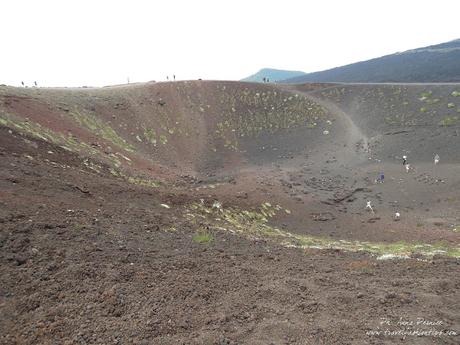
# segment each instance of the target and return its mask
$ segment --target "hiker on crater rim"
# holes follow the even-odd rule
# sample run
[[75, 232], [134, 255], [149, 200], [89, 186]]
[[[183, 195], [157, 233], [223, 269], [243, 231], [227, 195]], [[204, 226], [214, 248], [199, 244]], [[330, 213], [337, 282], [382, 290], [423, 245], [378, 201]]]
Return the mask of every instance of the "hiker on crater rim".
[[438, 164], [440, 160], [440, 157], [437, 153], [434, 158], [434, 164], [437, 165]]
[[376, 180], [380, 183], [383, 183], [384, 181], [384, 174], [382, 171], [379, 175], [378, 179]]

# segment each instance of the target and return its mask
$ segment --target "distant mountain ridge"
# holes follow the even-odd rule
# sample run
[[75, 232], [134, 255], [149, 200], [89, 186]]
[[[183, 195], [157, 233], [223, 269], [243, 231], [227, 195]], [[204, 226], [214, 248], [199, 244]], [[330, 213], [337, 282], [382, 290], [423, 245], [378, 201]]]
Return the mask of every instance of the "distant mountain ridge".
[[280, 82], [287, 83], [328, 82], [460, 82], [460, 39], [435, 45], [414, 49], [377, 58], [317, 72], [309, 73], [304, 75], [286, 79]]
[[307, 74], [305, 72], [274, 69], [268, 68], [263, 68], [256, 73], [248, 77], [241, 80], [242, 81], [259, 82], [263, 82], [263, 78], [268, 78], [270, 82], [276, 82], [292, 78]]

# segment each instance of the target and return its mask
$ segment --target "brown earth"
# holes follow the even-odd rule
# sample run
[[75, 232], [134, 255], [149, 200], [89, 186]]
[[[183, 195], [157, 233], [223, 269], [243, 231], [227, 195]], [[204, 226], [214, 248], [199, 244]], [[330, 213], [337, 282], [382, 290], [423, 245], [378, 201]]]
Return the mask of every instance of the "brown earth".
[[[1, 249], [0, 320], [0, 344], [434, 344], [458, 344], [460, 329], [460, 269], [457, 251], [460, 234], [452, 229], [458, 225], [460, 171], [457, 152], [444, 138], [456, 139], [458, 127], [452, 105], [458, 85], [408, 87], [396, 94], [396, 86], [330, 85], [277, 86], [242, 83], [197, 81], [182, 83], [165, 83], [94, 89], [26, 89], [0, 88], [0, 241]], [[281, 204], [280, 211], [268, 218], [268, 225], [293, 234], [331, 240], [365, 241], [377, 244], [405, 241], [408, 245], [431, 244], [451, 249], [450, 257], [413, 252], [408, 260], [376, 260], [376, 253], [301, 246], [293, 249], [268, 235], [238, 231], [240, 223], [222, 222], [225, 213], [209, 211], [216, 200], [226, 209], [257, 211], [261, 203]], [[439, 336], [370, 335], [368, 331], [405, 329], [446, 331]], [[428, 99], [441, 99], [429, 105], [430, 117], [419, 111], [420, 94], [433, 90]], [[413, 169], [407, 174], [399, 160], [403, 153], [407, 154]], [[190, 206], [201, 201], [210, 215], [202, 214]], [[421, 322], [419, 318], [440, 324], [402, 325], [406, 321]], [[385, 182], [377, 185], [374, 180], [380, 171], [385, 171]], [[366, 201], [371, 199], [376, 213], [365, 212]], [[430, 160], [438, 152], [442, 162], [435, 167]], [[200, 244], [196, 236], [204, 233], [210, 241]], [[401, 221], [392, 220], [395, 211], [401, 212]], [[408, 116], [399, 124], [401, 107]]]

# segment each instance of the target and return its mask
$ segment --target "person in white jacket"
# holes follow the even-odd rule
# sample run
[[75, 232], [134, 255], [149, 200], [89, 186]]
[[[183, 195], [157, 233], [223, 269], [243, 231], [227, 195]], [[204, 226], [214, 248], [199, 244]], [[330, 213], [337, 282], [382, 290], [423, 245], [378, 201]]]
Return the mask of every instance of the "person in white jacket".
[[369, 209], [373, 214], [374, 212], [374, 211], [371, 205], [371, 201], [367, 201], [366, 208], [367, 209]]

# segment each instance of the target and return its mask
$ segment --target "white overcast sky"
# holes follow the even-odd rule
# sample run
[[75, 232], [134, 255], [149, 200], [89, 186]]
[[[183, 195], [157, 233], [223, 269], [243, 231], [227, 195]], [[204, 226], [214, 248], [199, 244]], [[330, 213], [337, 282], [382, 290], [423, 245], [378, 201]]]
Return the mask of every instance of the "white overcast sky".
[[205, 79], [238, 80], [266, 67], [313, 72], [392, 53], [460, 38], [460, 0], [379, 0], [255, 1], [245, 0], [162, 0], [158, 1], [126, 0], [0, 0], [0, 84], [19, 85], [22, 80], [29, 85], [36, 81], [43, 86], [97, 86], [125, 83], [128, 76], [132, 82], [166, 79], [166, 75], [175, 74], [177, 79]]

